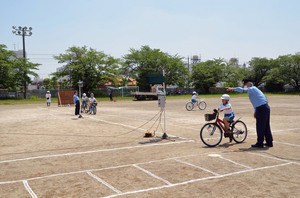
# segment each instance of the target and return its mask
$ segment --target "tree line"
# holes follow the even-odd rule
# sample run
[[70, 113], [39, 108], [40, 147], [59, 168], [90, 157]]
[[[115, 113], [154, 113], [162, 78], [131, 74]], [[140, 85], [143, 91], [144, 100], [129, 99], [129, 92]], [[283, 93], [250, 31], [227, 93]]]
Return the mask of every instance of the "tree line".
[[[203, 93], [208, 93], [210, 87], [214, 87], [218, 82], [223, 86], [240, 86], [241, 79], [246, 78], [251, 78], [256, 86], [265, 85], [266, 91], [273, 92], [278, 92], [283, 91], [283, 86], [287, 84], [291, 85], [295, 91], [299, 91], [300, 85], [300, 53], [279, 56], [278, 58], [273, 59], [254, 57], [249, 62], [249, 67], [237, 67], [232, 62], [219, 58], [198, 63], [193, 65], [191, 72], [187, 68], [183, 57], [177, 54], [171, 55], [158, 49], [153, 49], [148, 46], [143, 46], [139, 49], [130, 49], [128, 54], [126, 54], [121, 58], [115, 58], [100, 51], [85, 46], [81, 47], [71, 47], [64, 52], [53, 58], [64, 66], [58, 71], [51, 74], [52, 78], [46, 78], [43, 83], [46, 89], [58, 87], [58, 78], [65, 77], [62, 83], [64, 89], [70, 87], [77, 89], [78, 87], [77, 82], [81, 80], [84, 84], [83, 91], [87, 92], [94, 89], [98, 86], [110, 82], [114, 86], [125, 85], [128, 78], [133, 78], [137, 80], [137, 84], [141, 90], [148, 90], [149, 86], [146, 82], [146, 74], [160, 74], [165, 73], [165, 77], [166, 85], [176, 85], [181, 88], [194, 88], [199, 90]], [[38, 70], [39, 63], [32, 63], [22, 58], [16, 58], [14, 52], [5, 49], [6, 45], [0, 45], [0, 88], [13, 89], [22, 88], [24, 82], [31, 83], [29, 75], [38, 76], [33, 70]]]

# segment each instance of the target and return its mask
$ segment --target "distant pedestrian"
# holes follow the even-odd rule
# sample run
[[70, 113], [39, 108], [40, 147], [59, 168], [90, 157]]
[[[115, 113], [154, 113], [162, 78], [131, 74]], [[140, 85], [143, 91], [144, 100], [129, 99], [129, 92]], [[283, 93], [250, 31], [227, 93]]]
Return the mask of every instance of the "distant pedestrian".
[[113, 101], [112, 94], [112, 90], [110, 89], [108, 89], [108, 93], [110, 98], [110, 101]]
[[47, 106], [50, 106], [51, 102], [51, 95], [49, 90], [48, 90], [45, 96], [46, 96]]
[[74, 91], [73, 101], [75, 105], [75, 115], [79, 115], [79, 118], [83, 118], [82, 117], [79, 112], [80, 110], [80, 100], [79, 99], [77, 90]]
[[[234, 91], [243, 93], [248, 93], [249, 98], [254, 108], [254, 117], [256, 120], [256, 124], [257, 140], [256, 144], [250, 145], [253, 147], [263, 148], [264, 145], [268, 147], [273, 147], [273, 139], [270, 127], [270, 108], [268, 104], [268, 102], [265, 96], [257, 87], [253, 85], [252, 81], [249, 79], [245, 79], [241, 82], [243, 82], [244, 88], [239, 87], [235, 88], [227, 87], [227, 91]], [[263, 144], [265, 138], [267, 144]]]

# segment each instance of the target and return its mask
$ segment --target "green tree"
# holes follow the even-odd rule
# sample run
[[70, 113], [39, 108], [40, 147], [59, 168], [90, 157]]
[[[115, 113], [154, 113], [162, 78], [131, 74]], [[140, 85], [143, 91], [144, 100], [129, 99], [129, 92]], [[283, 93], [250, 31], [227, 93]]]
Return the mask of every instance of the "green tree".
[[297, 53], [293, 55], [289, 55], [279, 56], [278, 59], [278, 63], [280, 67], [280, 71], [282, 75], [282, 77], [285, 81], [287, 83], [293, 86], [296, 91], [299, 91], [300, 89], [300, 53]]
[[253, 84], [256, 86], [258, 86], [264, 83], [264, 78], [268, 73], [274, 66], [273, 63], [274, 63], [272, 59], [262, 58], [254, 57], [256, 58], [252, 58], [250, 62], [249, 62], [251, 69], [247, 76], [247, 78], [249, 78], [253, 80]]
[[50, 78], [45, 78], [44, 77], [43, 82], [44, 89], [51, 89], [50, 80], [51, 82]]
[[81, 80], [84, 82], [83, 92], [87, 92], [95, 88], [97, 84], [103, 84], [108, 81], [111, 77], [116, 75], [118, 70], [119, 64], [119, 60], [112, 57], [103, 53], [104, 52], [99, 52], [94, 49], [85, 47], [71, 47], [65, 51], [67, 52], [53, 57], [60, 63], [64, 63], [65, 65], [61, 71], [52, 73], [55, 77], [67, 77], [69, 78], [73, 88], [76, 89], [78, 88], [77, 82]]
[[177, 85], [182, 88], [185, 84], [185, 79], [188, 73], [187, 69], [182, 61], [183, 58], [177, 55], [172, 56], [167, 53], [160, 51], [160, 49], [152, 49], [148, 46], [142, 46], [140, 50], [132, 49], [129, 50], [130, 53], [124, 56], [123, 66], [121, 71], [125, 76], [134, 78], [137, 80], [137, 84], [140, 88], [140, 90], [149, 91], [149, 86], [146, 82], [146, 78], [147, 74], [163, 74], [163, 71], [165, 71], [165, 79], [166, 85]]
[[226, 65], [224, 72], [224, 83], [225, 81], [224, 87], [235, 87], [240, 86], [241, 80], [244, 79], [249, 71], [248, 69], [239, 67], [233, 67], [229, 64]]
[[53, 76], [50, 80], [50, 84], [52, 89], [54, 89], [58, 88], [58, 78], [55, 76]]
[[[38, 66], [41, 64], [33, 63], [29, 62], [27, 59], [21, 58], [16, 58], [16, 54], [12, 51], [6, 50], [6, 46], [4, 45], [0, 45], [0, 86], [7, 89], [26, 89], [26, 84], [31, 82], [31, 79], [29, 75], [35, 76], [39, 76], [32, 70], [38, 70]], [[24, 97], [26, 97], [25, 93], [26, 93], [24, 90]]]
[[200, 89], [201, 91], [205, 93], [209, 93], [209, 88], [213, 86], [224, 79], [224, 71], [226, 66], [226, 62], [222, 59], [215, 59], [213, 60], [209, 60], [198, 64], [193, 66], [192, 74], [193, 84], [194, 85], [196, 89]]

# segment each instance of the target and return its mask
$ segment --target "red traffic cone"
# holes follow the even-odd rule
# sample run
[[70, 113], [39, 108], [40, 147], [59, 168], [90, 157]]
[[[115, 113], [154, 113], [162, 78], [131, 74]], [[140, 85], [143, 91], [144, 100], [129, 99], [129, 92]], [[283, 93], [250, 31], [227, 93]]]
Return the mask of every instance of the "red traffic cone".
[[116, 102], [116, 96], [114, 96], [114, 102]]

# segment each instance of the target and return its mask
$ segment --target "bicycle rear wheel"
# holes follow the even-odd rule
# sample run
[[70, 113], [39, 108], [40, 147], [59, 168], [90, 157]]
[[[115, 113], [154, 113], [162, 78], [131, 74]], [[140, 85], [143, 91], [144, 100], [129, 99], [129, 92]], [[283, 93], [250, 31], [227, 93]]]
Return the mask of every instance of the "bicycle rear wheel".
[[201, 110], [204, 110], [206, 107], [207, 106], [205, 102], [204, 101], [200, 101], [199, 106], [198, 104], [198, 108]]
[[189, 111], [193, 110], [194, 106], [194, 103], [193, 102], [190, 102], [186, 103], [186, 109]]
[[221, 142], [222, 138], [222, 131], [220, 127], [215, 123], [206, 123], [202, 128], [200, 132], [200, 137], [203, 143], [208, 146], [211, 147], [213, 147], [217, 145]]
[[232, 128], [233, 134], [233, 140], [237, 143], [241, 143], [246, 139], [247, 135], [247, 129], [246, 124], [242, 121], [241, 120], [237, 121], [233, 126], [233, 130]]

